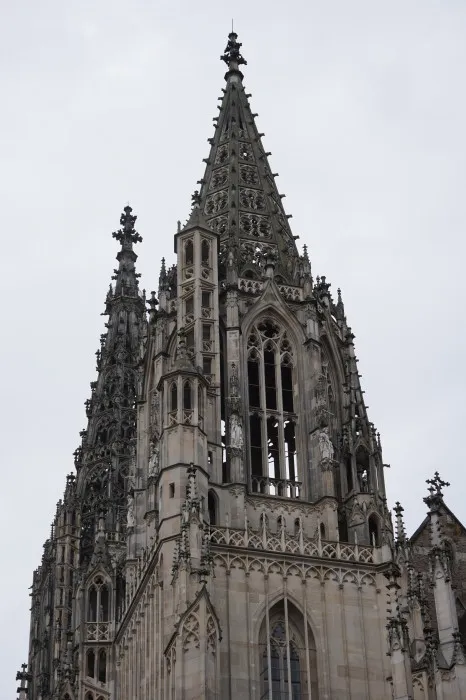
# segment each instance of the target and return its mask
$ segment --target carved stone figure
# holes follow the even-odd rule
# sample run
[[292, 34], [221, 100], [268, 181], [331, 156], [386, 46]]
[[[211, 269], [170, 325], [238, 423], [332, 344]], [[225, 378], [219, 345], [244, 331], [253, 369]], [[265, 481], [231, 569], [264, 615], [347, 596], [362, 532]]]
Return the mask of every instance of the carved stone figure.
[[321, 460], [332, 461], [334, 456], [334, 448], [332, 443], [328, 434], [328, 430], [329, 429], [325, 428], [320, 431], [318, 438], [319, 438], [319, 445]]
[[160, 455], [160, 450], [158, 442], [153, 442], [155, 443], [151, 443], [151, 453], [149, 461], [148, 470], [148, 474], [149, 478], [154, 478], [158, 472]]
[[233, 448], [242, 449], [243, 445], [243, 437], [242, 426], [239, 418], [237, 414], [233, 413], [230, 418], [230, 446]]
[[135, 524], [134, 501], [134, 497], [129, 494], [128, 493], [127, 500], [127, 527], [129, 528], [133, 528]]

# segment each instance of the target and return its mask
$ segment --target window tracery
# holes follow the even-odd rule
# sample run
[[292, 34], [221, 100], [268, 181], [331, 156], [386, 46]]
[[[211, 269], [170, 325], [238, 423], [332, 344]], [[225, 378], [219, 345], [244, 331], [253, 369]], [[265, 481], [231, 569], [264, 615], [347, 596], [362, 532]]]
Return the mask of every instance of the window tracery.
[[296, 446], [296, 423], [293, 369], [293, 348], [286, 331], [276, 321], [269, 319], [262, 319], [251, 330], [248, 340], [248, 378], [251, 480], [252, 490], [256, 492], [295, 498], [299, 497], [300, 484], [298, 480]]
[[305, 631], [305, 623], [302, 615], [290, 601], [282, 600], [275, 604], [271, 609], [266, 611], [265, 618], [261, 626], [260, 647], [260, 676], [261, 700], [279, 700], [291, 698], [295, 700], [304, 700], [311, 696], [314, 700], [318, 699], [316, 647], [314, 638], [311, 630]]

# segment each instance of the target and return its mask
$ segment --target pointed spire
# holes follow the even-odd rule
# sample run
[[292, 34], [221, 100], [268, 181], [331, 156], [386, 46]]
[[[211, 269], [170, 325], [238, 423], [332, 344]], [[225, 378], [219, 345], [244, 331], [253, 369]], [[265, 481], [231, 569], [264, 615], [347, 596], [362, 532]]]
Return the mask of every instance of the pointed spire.
[[272, 252], [276, 258], [275, 275], [290, 284], [299, 284], [301, 264], [296, 245], [275, 181], [275, 176], [268, 163], [269, 154], [262, 145], [262, 137], [255, 124], [256, 115], [251, 112], [249, 98], [244, 89], [239, 66], [247, 63], [240, 51], [241, 46], [235, 32], [231, 32], [222, 59], [227, 64], [226, 83], [213, 138], [209, 139], [211, 146], [204, 175], [199, 182], [201, 188], [195, 199], [191, 217], [202, 216], [206, 226], [220, 235], [220, 259], [226, 258], [226, 242], [232, 238], [237, 240], [240, 254], [234, 266], [238, 268], [237, 274], [241, 276], [243, 269]]

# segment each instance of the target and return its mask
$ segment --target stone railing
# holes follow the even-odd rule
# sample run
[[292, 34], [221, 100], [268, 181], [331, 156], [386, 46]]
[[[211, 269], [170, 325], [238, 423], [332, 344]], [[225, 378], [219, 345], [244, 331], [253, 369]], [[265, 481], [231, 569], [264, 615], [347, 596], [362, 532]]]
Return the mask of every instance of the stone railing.
[[257, 531], [247, 528], [243, 530], [216, 526], [210, 528], [210, 540], [212, 545], [219, 545], [269, 551], [280, 553], [296, 554], [308, 557], [330, 559], [352, 562], [369, 563], [375, 563], [373, 547], [355, 544], [324, 541], [319, 538], [313, 539], [305, 536], [302, 532], [295, 535], [291, 535], [283, 530], [277, 533], [270, 532], [267, 528]]
[[251, 479], [251, 492], [257, 494], [268, 495], [294, 499], [299, 499], [301, 495], [302, 482], [282, 479], [277, 479], [265, 476], [253, 476]]
[[87, 641], [109, 641], [110, 637], [110, 622], [87, 622], [86, 625]]

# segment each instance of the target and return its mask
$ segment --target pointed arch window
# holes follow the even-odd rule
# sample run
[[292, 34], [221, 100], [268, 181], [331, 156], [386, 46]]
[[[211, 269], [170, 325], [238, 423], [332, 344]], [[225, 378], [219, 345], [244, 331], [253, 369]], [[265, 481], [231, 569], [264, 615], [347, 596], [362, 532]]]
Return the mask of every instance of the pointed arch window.
[[205, 239], [203, 239], [201, 245], [201, 259], [202, 265], [207, 266], [209, 266], [210, 262], [210, 246], [209, 242]]
[[106, 683], [106, 651], [102, 648], [99, 653], [98, 660], [98, 680], [102, 683]]
[[183, 408], [186, 410], [192, 410], [192, 386], [190, 381], [185, 381], [183, 387]]
[[266, 611], [266, 615], [261, 628], [260, 682], [261, 690], [261, 700], [290, 700], [306, 700], [310, 697], [314, 700], [318, 700], [316, 650], [316, 646], [312, 632], [309, 627], [306, 632], [303, 617], [291, 603], [286, 601], [280, 601], [270, 610]]
[[193, 241], [190, 239], [186, 241], [184, 253], [185, 253], [185, 264], [186, 266], [193, 265], [194, 261], [194, 252]]
[[178, 403], [178, 391], [176, 382], [175, 382], [171, 384], [170, 393], [170, 404], [171, 404], [170, 408], [171, 412], [175, 412], [177, 411]]
[[295, 498], [300, 496], [300, 483], [298, 477], [296, 445], [296, 430], [297, 418], [295, 411], [293, 349], [285, 329], [272, 319], [263, 319], [254, 326], [248, 338], [248, 389], [250, 444], [250, 473], [252, 490], [260, 493]]

